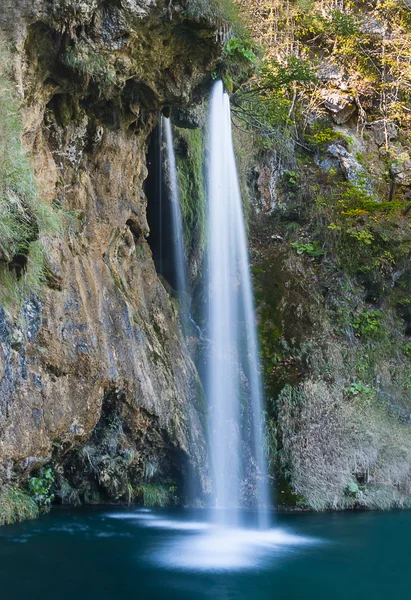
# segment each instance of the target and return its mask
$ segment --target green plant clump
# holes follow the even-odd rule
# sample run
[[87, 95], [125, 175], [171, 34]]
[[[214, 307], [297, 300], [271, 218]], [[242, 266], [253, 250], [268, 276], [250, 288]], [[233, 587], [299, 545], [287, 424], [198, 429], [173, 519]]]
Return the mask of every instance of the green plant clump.
[[0, 525], [11, 524], [20, 521], [37, 518], [39, 514], [39, 508], [32, 498], [25, 492], [17, 488], [5, 488], [0, 495]]
[[47, 468], [38, 475], [40, 476], [30, 478], [28, 485], [30, 495], [41, 511], [47, 511], [49, 508], [54, 497], [52, 489], [55, 480], [54, 479], [53, 473], [51, 468]]
[[353, 328], [355, 331], [357, 336], [367, 336], [375, 338], [380, 338], [383, 334], [384, 331], [382, 323], [382, 319], [383, 315], [379, 309], [374, 311], [365, 311], [360, 315], [353, 320]]
[[297, 254], [302, 255], [300, 254], [305, 254], [311, 257], [317, 257], [321, 256], [325, 253], [319, 246], [317, 242], [310, 242], [306, 243], [302, 242], [296, 241], [291, 243], [291, 246], [296, 249]]
[[153, 507], [157, 506], [162, 507], [168, 506], [176, 503], [176, 497], [175, 495], [176, 489], [173, 484], [168, 487], [164, 485], [143, 483], [136, 488], [135, 497], [141, 501], [145, 507]]

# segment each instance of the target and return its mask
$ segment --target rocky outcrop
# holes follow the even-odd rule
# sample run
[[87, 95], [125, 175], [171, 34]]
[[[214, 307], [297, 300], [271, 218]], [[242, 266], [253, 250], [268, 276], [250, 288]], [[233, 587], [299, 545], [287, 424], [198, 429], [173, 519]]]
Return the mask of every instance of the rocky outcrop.
[[49, 240], [48, 285], [43, 299], [32, 298], [18, 315], [0, 310], [0, 483], [18, 482], [38, 467], [53, 460], [64, 500], [68, 500], [67, 488], [84, 490], [75, 498], [87, 500], [93, 492], [108, 500], [128, 499], [132, 487], [143, 481], [178, 480], [193, 471], [197, 495], [208, 491], [208, 483], [201, 385], [181, 332], [178, 309], [158, 277], [147, 240], [149, 233], [143, 184], [147, 174], [146, 155], [148, 140], [160, 109], [170, 106], [186, 107], [199, 92], [221, 50], [211, 24], [186, 20], [184, 2], [72, 0], [5, 1], [0, 16], [0, 28], [7, 39], [15, 45], [14, 66], [17, 88], [23, 102], [25, 139], [44, 197], [64, 211], [67, 223], [64, 235]]
[[347, 181], [354, 185], [358, 185], [368, 192], [371, 192], [372, 188], [366, 171], [364, 168], [353, 155], [346, 150], [341, 144], [332, 144], [327, 148], [327, 153], [334, 157], [338, 162]]

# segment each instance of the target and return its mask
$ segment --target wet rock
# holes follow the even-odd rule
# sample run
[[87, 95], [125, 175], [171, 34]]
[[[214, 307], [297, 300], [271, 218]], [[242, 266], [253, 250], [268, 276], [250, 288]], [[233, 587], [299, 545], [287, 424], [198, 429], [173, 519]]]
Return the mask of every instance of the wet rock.
[[188, 129], [195, 129], [201, 126], [201, 118], [195, 109], [190, 110], [186, 110], [176, 107], [174, 107], [171, 112], [172, 122], [178, 127]]

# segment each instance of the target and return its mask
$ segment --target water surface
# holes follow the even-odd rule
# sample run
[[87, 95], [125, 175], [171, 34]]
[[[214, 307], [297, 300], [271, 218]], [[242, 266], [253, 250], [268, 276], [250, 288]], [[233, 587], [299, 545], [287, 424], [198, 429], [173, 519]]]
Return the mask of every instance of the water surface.
[[124, 599], [161, 600], [175, 599], [184, 600], [274, 600], [405, 599], [410, 598], [411, 512], [321, 514], [290, 514], [278, 515], [272, 531], [259, 539], [253, 523], [253, 515], [248, 515], [248, 529], [231, 531], [221, 537], [206, 521], [204, 512], [124, 509], [56, 509], [39, 520], [0, 528], [0, 580], [1, 598], [9, 600], [37, 599], [48, 600], [120, 600]]

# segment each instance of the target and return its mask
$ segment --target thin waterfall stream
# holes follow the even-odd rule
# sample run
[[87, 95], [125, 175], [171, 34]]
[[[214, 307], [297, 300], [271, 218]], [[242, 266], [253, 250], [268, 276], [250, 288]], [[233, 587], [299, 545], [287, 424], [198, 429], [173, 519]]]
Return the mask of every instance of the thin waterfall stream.
[[170, 192], [173, 241], [173, 247], [176, 287], [182, 296], [188, 293], [188, 281], [182, 219], [180, 203], [178, 180], [174, 147], [174, 143], [171, 123], [169, 118], [162, 117], [162, 123], [164, 127], [166, 154], [167, 156]]

